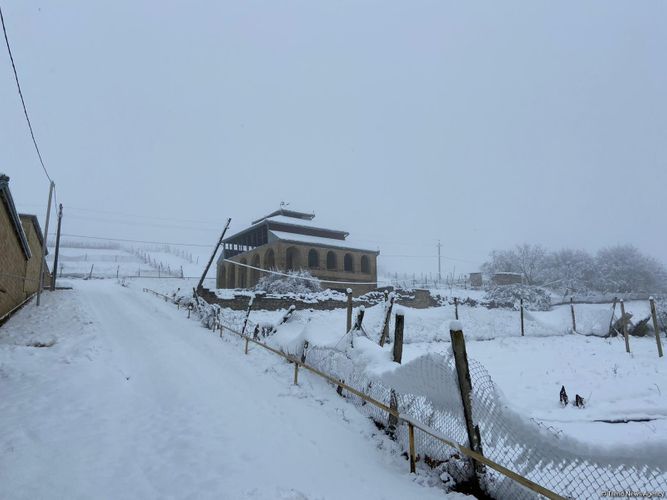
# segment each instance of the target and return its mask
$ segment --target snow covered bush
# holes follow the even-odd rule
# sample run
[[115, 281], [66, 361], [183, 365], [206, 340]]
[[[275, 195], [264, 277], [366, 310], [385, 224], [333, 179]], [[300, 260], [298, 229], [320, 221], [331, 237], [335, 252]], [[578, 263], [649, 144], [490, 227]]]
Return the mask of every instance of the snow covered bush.
[[520, 300], [523, 299], [525, 310], [545, 311], [550, 309], [551, 305], [550, 295], [542, 288], [533, 286], [516, 284], [516, 285], [497, 286], [490, 289], [485, 293], [483, 304], [490, 308], [512, 308], [518, 310], [520, 307]]
[[299, 270], [297, 271], [287, 271], [288, 276], [284, 276], [275, 274], [268, 274], [260, 278], [255, 288], [255, 290], [277, 295], [288, 294], [304, 294], [320, 292], [322, 288], [319, 281], [315, 278], [306, 270]]

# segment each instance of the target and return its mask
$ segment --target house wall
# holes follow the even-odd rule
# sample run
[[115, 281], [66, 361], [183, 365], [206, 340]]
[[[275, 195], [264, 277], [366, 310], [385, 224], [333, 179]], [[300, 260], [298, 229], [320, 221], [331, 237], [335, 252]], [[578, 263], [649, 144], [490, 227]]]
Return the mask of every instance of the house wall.
[[0, 316], [4, 315], [24, 300], [26, 296], [24, 289], [24, 280], [27, 264], [27, 260], [18, 239], [10, 216], [4, 203], [0, 202]]
[[[36, 292], [39, 286], [39, 281], [40, 261], [42, 257], [43, 248], [39, 238], [35, 227], [30, 218], [21, 217], [21, 221], [31, 250], [32, 256], [27, 263], [26, 270], [26, 278], [24, 287], [24, 291], [28, 294]], [[45, 272], [44, 287], [50, 286], [50, 275], [45, 262]]]
[[[373, 252], [367, 252], [280, 241], [276, 241], [256, 248], [248, 252], [234, 256], [230, 260], [267, 269], [273, 267], [285, 271], [290, 263], [292, 269], [305, 269], [318, 279], [350, 282], [373, 283], [372, 285], [350, 285], [346, 284], [338, 286], [332, 283], [323, 283], [324, 288], [341, 289], [351, 288], [356, 296], [377, 288], [377, 254]], [[254, 286], [264, 273], [234, 265], [229, 263], [219, 262], [217, 272], [217, 288], [249, 288]], [[317, 254], [318, 262], [316, 266], [310, 267], [308, 257], [311, 250]], [[331, 252], [335, 257], [335, 268], [331, 269], [327, 268], [327, 255]], [[344, 263], [346, 254], [351, 259], [352, 270], [345, 270]], [[364, 255], [368, 260], [368, 272], [362, 272], [361, 265]], [[274, 266], [271, 266], [270, 252], [273, 253]]]

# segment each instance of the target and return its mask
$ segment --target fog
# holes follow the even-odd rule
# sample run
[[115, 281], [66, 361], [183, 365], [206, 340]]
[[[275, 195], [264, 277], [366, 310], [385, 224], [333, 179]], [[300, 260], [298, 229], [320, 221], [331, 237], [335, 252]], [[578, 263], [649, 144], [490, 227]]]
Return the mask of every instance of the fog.
[[[56, 183], [58, 201], [64, 205], [63, 232], [92, 236], [213, 245], [228, 216], [234, 233], [286, 201], [293, 210], [314, 211], [321, 225], [349, 231], [351, 237], [381, 251], [380, 264], [387, 272], [437, 272], [436, 243], [442, 241], [443, 272], [476, 270], [491, 250], [524, 242], [591, 250], [628, 241], [667, 264], [665, 220], [667, 174], [667, 29], [666, 2], [390, 2], [386, 1], [180, 2], [42, 2], [13, 0], [2, 7], [28, 110], [49, 172]], [[45, 216], [48, 184], [31, 143], [5, 47], [0, 52], [0, 171], [7, 173], [18, 210]]]

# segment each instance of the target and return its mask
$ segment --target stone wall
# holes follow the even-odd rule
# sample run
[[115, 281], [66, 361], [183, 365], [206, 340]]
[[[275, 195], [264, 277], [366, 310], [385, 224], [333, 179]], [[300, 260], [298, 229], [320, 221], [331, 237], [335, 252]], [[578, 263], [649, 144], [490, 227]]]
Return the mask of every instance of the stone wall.
[[[293, 305], [299, 310], [327, 310], [342, 309], [347, 307], [346, 301], [332, 299], [314, 302], [303, 299], [291, 297], [267, 296], [263, 294], [256, 293], [254, 301], [253, 309], [273, 311], [286, 309]], [[396, 304], [417, 309], [441, 306], [441, 302], [433, 297], [428, 290], [412, 290], [410, 291], [397, 291]], [[210, 304], [217, 304], [224, 308], [229, 308], [233, 310], [246, 310], [250, 299], [247, 295], [235, 295], [230, 299], [219, 298], [210, 289], [199, 289], [198, 294]], [[384, 295], [379, 289], [377, 293], [353, 298], [353, 307], [365, 306], [370, 307], [384, 301]]]

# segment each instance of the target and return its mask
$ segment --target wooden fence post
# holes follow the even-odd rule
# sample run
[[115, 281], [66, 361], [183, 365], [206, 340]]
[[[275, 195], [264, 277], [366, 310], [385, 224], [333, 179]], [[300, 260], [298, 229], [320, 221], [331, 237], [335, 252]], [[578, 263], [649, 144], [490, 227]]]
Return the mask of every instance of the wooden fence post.
[[[404, 314], [397, 313], [395, 316], [395, 334], [393, 350], [393, 361], [400, 364], [402, 361], [403, 339], [404, 321]], [[396, 427], [398, 426], [398, 419], [394, 414], [390, 413], [388, 419], [388, 434], [393, 437], [395, 434]], [[398, 397], [394, 389], [390, 389], [390, 408], [398, 413]]]
[[661, 357], [663, 356], [662, 346], [659, 334], [660, 332], [658, 325], [656, 308], [654, 298], [650, 296], [649, 301], [650, 301], [651, 313], [654, 327], [656, 342], [657, 344], [658, 356]]
[[575, 312], [573, 304], [573, 297], [571, 297], [570, 300], [570, 304], [572, 323], [572, 328], [573, 332], [576, 332], [576, 323]]
[[[472, 407], [472, 388], [464, 337], [460, 326], [457, 322], [450, 326], [450, 332], [453, 354], [454, 354], [459, 387], [462, 401], [470, 449], [482, 455], [482, 447], [479, 432], [479, 428], [474, 425]], [[484, 473], [484, 465], [471, 458], [475, 473], [473, 476], [473, 481], [478, 487], [478, 474]]]
[[381, 333], [380, 346], [383, 347], [385, 343], [388, 339], [389, 333], [389, 326], [391, 314], [395, 298], [394, 293], [388, 295], [385, 304], [386, 310], [383, 324], [383, 328]]
[[253, 306], [253, 304], [255, 297], [254, 295], [251, 295], [249, 301], [246, 312], [246, 314], [241, 332], [241, 336], [245, 334], [245, 330], [247, 325], [250, 313]]
[[346, 329], [346, 333], [350, 332], [350, 331], [352, 327], [352, 291], [349, 287], [347, 290], [347, 314]]
[[610, 336], [612, 331], [613, 325], [613, 321], [615, 314], [615, 310], [618, 298], [616, 297], [615, 296], [613, 300], [612, 311], [609, 326], [608, 332], [608, 336]]
[[395, 336], [393, 350], [393, 358], [394, 362], [401, 363], [402, 361], [403, 341], [404, 331], [404, 315], [400, 313], [396, 313], [395, 318]]
[[624, 338], [626, 350], [627, 353], [630, 353], [629, 341], [627, 329], [627, 320], [625, 316], [625, 312], [624, 301], [622, 298], [620, 301], [620, 306], [621, 312], [622, 330]]
[[298, 374], [299, 362], [295, 360], [294, 363], [294, 376], [293, 385], [298, 385]]
[[365, 312], [364, 306], [361, 306], [358, 311], [356, 319], [354, 324], [350, 332], [350, 337], [351, 347], [354, 348], [354, 332], [358, 331], [362, 329], [362, 324]]
[[458, 307], [458, 298], [456, 297], [454, 297], [455, 313], [455, 319], [458, 320], [459, 320]]
[[521, 298], [520, 301], [520, 312], [521, 332], [521, 336], [524, 336], [525, 331], [524, 324], [524, 311], [523, 298]]
[[409, 451], [410, 467], [410, 472], [415, 474], [416, 470], [416, 455], [415, 451], [414, 432], [414, 427], [412, 423], [408, 421], [409, 439], [409, 445], [410, 453]]

